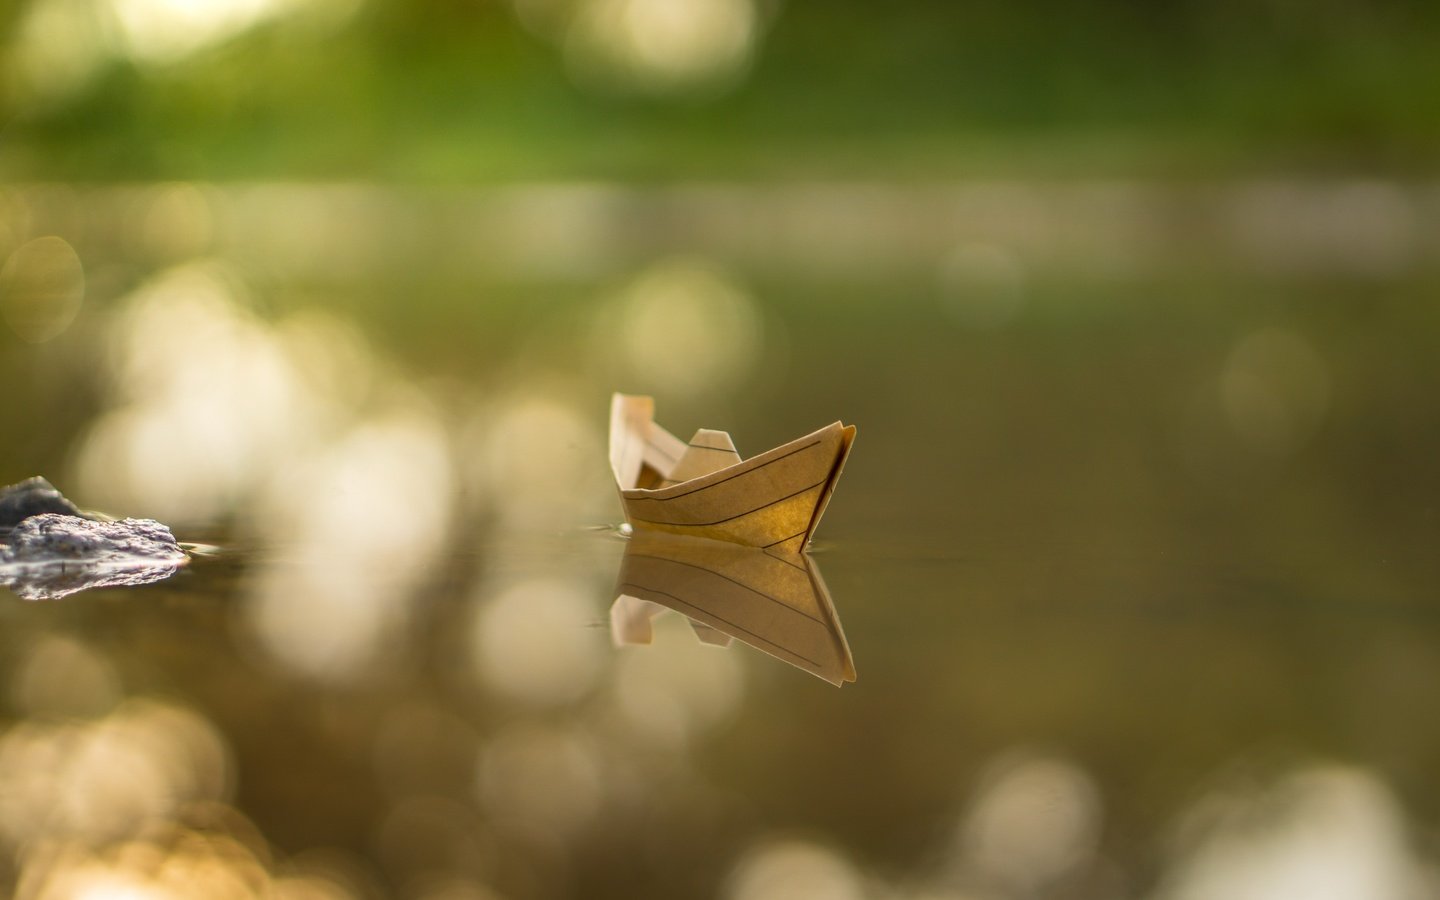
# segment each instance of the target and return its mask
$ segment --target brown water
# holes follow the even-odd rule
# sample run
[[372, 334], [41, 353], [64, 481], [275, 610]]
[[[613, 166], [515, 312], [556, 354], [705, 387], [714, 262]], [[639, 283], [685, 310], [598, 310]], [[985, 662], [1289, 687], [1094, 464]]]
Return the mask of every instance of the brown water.
[[[1440, 893], [1440, 724], [1432, 704], [1440, 667], [1437, 315], [1433, 191], [1412, 186], [1009, 187], [592, 193], [570, 188], [451, 198], [308, 187], [33, 189], [8, 194], [3, 482], [42, 472], [83, 506], [166, 520], [182, 540], [210, 545], [173, 579], [35, 603], [2, 596], [0, 782], [0, 875], [26, 897], [129, 887], [139, 896], [438, 897], [1419, 897]], [[839, 689], [746, 646], [703, 646], [678, 615], [659, 618], [652, 647], [612, 647], [607, 617], [624, 542], [603, 444], [611, 390], [652, 393], [668, 429], [727, 428], [747, 456], [841, 418], [860, 432], [814, 550], [854, 655], [858, 681]], [[25, 241], [57, 234], [84, 270], [80, 288], [64, 250]]]

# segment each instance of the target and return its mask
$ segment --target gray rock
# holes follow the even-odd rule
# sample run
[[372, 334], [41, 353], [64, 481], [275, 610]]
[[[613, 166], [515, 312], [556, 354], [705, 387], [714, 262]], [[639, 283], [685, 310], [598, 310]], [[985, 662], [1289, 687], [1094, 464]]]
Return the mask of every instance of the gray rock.
[[10, 532], [5, 545], [0, 545], [0, 562], [21, 563], [60, 561], [81, 561], [93, 563], [137, 560], [172, 562], [185, 559], [185, 554], [168, 528], [155, 520], [129, 518], [108, 522], [98, 522], [71, 515], [44, 513], [26, 518]]
[[23, 599], [56, 599], [82, 590], [107, 586], [145, 584], [170, 576], [189, 560], [167, 527], [151, 519], [125, 519], [109, 522], [94, 521], [71, 515], [44, 513], [22, 519], [0, 545], [0, 582]]
[[36, 476], [0, 489], [0, 530], [13, 528], [26, 518], [45, 513], [54, 513], [85, 518], [89, 518], [58, 491], [44, 477]]

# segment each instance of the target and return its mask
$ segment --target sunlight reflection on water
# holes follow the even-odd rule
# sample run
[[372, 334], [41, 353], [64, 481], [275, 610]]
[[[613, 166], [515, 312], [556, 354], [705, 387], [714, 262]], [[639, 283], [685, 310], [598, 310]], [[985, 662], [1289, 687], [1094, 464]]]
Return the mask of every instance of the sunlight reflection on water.
[[519, 581], [494, 592], [486, 586], [474, 622], [474, 656], [476, 669], [483, 682], [503, 696], [532, 706], [545, 707], [574, 701], [589, 692], [601, 676], [610, 655], [604, 643], [604, 633], [575, 627], [592, 615], [594, 587], [582, 580], [562, 579], [551, 576]]
[[779, 900], [786, 897], [795, 900], [863, 900], [868, 894], [860, 875], [843, 855], [827, 848], [802, 841], [787, 840], [764, 843], [748, 852], [737, 864], [729, 877], [725, 896], [731, 900]]
[[87, 722], [28, 722], [9, 729], [0, 740], [0, 760], [4, 760], [4, 804], [0, 808], [0, 827], [14, 846], [45, 839], [73, 839], [97, 845], [129, 835], [149, 820], [173, 817], [186, 803], [225, 799], [232, 774], [228, 750], [214, 726], [191, 711], [153, 701], [131, 699], [108, 716]]
[[30, 717], [87, 717], [105, 714], [122, 698], [122, 686], [111, 661], [91, 647], [66, 635], [44, 636], [28, 649], [27, 655], [12, 674], [11, 694], [16, 708]]
[[1040, 893], [1079, 866], [1091, 864], [1101, 836], [1101, 801], [1099, 790], [1089, 775], [1069, 760], [1022, 756], [995, 761], [984, 776], [958, 833], [956, 865], [970, 876], [976, 875], [1014, 895], [1025, 896]]
[[[399, 647], [394, 635], [405, 632], [416, 592], [426, 582], [445, 549], [451, 525], [453, 488], [445, 438], [419, 407], [366, 422], [308, 457], [291, 462], [268, 490], [256, 523], [268, 539], [288, 548], [284, 557], [264, 567], [258, 574], [245, 617], [264, 647], [297, 671], [327, 679], [348, 680], [394, 663]], [[384, 509], [383, 522], [375, 512]]]
[[1440, 884], [1433, 866], [1416, 859], [1397, 801], [1389, 789], [1369, 773], [1339, 766], [1302, 766], [1256, 791], [1215, 790], [1188, 811], [1180, 827], [1182, 853], [1158, 897], [1168, 900], [1196, 900], [1220, 896], [1237, 900], [1275, 900], [1301, 896], [1325, 900], [1371, 897], [1402, 898], [1432, 896]]
[[[0, 832], [25, 897], [105, 895], [324, 898], [394, 894], [437, 900], [583, 896], [589, 886], [663, 896], [931, 898], [935, 900], [1405, 898], [1435, 894], [1429, 761], [1440, 741], [1427, 706], [1435, 668], [1423, 451], [1433, 422], [1411, 376], [1428, 360], [1429, 320], [1369, 288], [1423, 291], [1417, 243], [1435, 214], [1412, 194], [1353, 185], [1304, 191], [1241, 183], [1197, 201], [1181, 190], [981, 183], [925, 189], [844, 185], [627, 189], [613, 185], [458, 190], [442, 204], [464, 228], [407, 235], [436, 198], [358, 185], [4, 190], [1, 240], [7, 254], [48, 233], [77, 235], [92, 212], [118, 244], [85, 246], [86, 300], [63, 334], [0, 359], [37, 398], [66, 364], [84, 370], [99, 409], [48, 401], [79, 423], [73, 451], [85, 504], [160, 516], [223, 546], [164, 586], [77, 596], [44, 610], [5, 606], [8, 719], [0, 736]], [[680, 615], [657, 617], [653, 647], [607, 648], [605, 621], [623, 531], [604, 457], [603, 397], [622, 380], [674, 398], [678, 416], [788, 438], [797, 420], [856, 414], [868, 438], [839, 495], [831, 581], [870, 667], [843, 698], [749, 649], [702, 646]], [[1198, 246], [1155, 237], [1186, 216], [1247, 293], [1182, 297]], [[1249, 779], [1227, 779], [1278, 735], [1310, 749]], [[1398, 318], [1330, 318], [1331, 277], [1362, 278], [1354, 307]], [[1317, 208], [1354, 213], [1356, 222], [1287, 226]], [[1299, 270], [1314, 279], [1296, 286], [1252, 279]], [[1221, 226], [1258, 207], [1246, 231]], [[657, 233], [673, 216], [694, 232]], [[17, 440], [13, 459], [45, 457]]]
[[81, 489], [97, 503], [176, 523], [211, 521], [235, 508], [292, 449], [305, 443], [325, 419], [323, 403], [301, 375], [301, 368], [267, 325], [243, 306], [243, 291], [234, 275], [221, 266], [199, 263], [165, 271], [120, 302], [122, 312], [112, 338], [113, 408], [93, 425], [80, 450], [76, 466]]

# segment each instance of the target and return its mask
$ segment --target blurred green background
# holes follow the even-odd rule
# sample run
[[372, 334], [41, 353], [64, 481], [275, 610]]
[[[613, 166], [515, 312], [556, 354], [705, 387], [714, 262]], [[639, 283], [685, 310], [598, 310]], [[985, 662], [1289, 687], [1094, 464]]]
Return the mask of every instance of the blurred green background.
[[0, 24], [6, 45], [5, 144], [0, 176], [13, 179], [352, 179], [445, 184], [539, 179], [794, 178], [915, 178], [983, 174], [1192, 176], [1219, 173], [1431, 173], [1440, 138], [1433, 99], [1440, 90], [1440, 12], [1431, 4], [1401, 0], [1300, 2], [895, 3], [880, 11], [860, 3], [783, 4], [766, 0], [706, 0], [677, 4], [620, 0], [428, 0], [403, 4], [350, 0], [221, 0], [192, 6], [175, 0], [55, 0], [8, 4]]

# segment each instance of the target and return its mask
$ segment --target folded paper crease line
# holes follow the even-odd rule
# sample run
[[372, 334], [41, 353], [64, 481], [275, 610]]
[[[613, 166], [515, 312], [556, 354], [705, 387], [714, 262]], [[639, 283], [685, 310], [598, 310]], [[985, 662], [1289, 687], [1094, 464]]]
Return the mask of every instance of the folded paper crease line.
[[688, 617], [700, 641], [724, 647], [733, 638], [838, 686], [855, 680], [856, 673], [849, 646], [827, 589], [812, 559], [800, 552], [778, 553], [728, 542], [650, 531], [635, 531], [622, 560], [610, 616], [612, 635], [616, 644], [650, 644], [653, 617], [668, 608]]
[[654, 422], [652, 397], [615, 394], [611, 410], [610, 459], [626, 516], [633, 527], [714, 539], [756, 547], [769, 547], [794, 540], [802, 548], [809, 542], [832, 495], [852, 445], [856, 429], [839, 422], [755, 456], [742, 460], [727, 433], [702, 428], [689, 442], [682, 441]]

